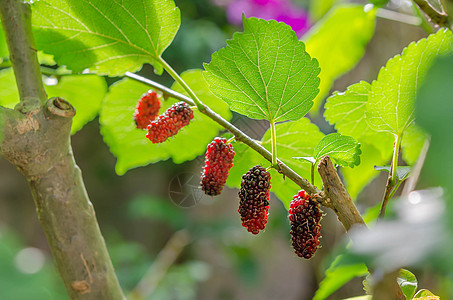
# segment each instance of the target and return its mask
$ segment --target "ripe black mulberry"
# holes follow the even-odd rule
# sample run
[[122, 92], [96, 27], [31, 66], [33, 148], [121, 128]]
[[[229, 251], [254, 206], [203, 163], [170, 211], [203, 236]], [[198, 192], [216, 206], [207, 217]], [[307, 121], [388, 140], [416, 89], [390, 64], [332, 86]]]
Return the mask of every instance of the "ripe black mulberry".
[[308, 259], [312, 257], [318, 248], [321, 235], [321, 228], [320, 221], [322, 217], [322, 212], [318, 203], [312, 200], [310, 196], [302, 190], [298, 194], [294, 196], [290, 204], [289, 217], [291, 228], [292, 245], [297, 255], [304, 258]]
[[155, 120], [158, 115], [159, 110], [161, 106], [160, 96], [155, 92], [150, 90], [146, 93], [142, 95], [137, 104], [134, 114], [134, 118], [136, 125], [137, 129], [147, 129], [147, 127], [151, 122], [151, 121]]
[[229, 171], [233, 165], [233, 160], [235, 153], [232, 145], [228, 143], [225, 138], [216, 137], [207, 147], [204, 170], [201, 179], [201, 186], [206, 195], [214, 196], [220, 194], [226, 182]]
[[146, 136], [148, 139], [154, 143], [161, 143], [165, 141], [169, 138], [177, 134], [180, 129], [189, 124], [190, 120], [193, 119], [193, 112], [190, 108], [188, 104], [184, 102], [178, 102], [173, 105], [167, 109], [165, 113], [161, 115], [155, 120], [150, 123], [147, 128], [148, 132]]
[[258, 234], [260, 230], [264, 229], [268, 219], [269, 199], [271, 183], [270, 182], [270, 174], [266, 169], [260, 166], [253, 166], [247, 173], [242, 176], [241, 188], [239, 192], [240, 203], [238, 211], [241, 216], [242, 225], [250, 232], [253, 234]]

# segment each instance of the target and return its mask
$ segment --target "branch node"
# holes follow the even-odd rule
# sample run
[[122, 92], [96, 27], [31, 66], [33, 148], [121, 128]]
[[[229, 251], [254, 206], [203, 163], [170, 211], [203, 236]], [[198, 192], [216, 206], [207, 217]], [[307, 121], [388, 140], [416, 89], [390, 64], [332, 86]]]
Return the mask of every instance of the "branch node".
[[47, 111], [51, 113], [53, 115], [55, 115], [66, 118], [71, 118], [76, 114], [76, 110], [75, 109], [70, 103], [63, 99], [59, 97], [54, 97], [49, 99], [48, 99], [46, 103]]

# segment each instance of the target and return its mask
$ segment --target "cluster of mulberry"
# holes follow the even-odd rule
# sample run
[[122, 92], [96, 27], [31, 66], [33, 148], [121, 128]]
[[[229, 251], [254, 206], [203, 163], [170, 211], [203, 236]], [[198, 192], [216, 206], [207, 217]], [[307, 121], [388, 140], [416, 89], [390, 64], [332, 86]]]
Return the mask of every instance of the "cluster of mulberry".
[[150, 90], [146, 93], [142, 95], [137, 104], [134, 114], [134, 118], [136, 125], [137, 129], [146, 129], [149, 124], [154, 120], [155, 120], [158, 115], [159, 110], [161, 106], [160, 96], [155, 92]]
[[[164, 114], [157, 116], [161, 105], [160, 99], [156, 92], [150, 91], [142, 95], [137, 105], [134, 116], [137, 127], [143, 129], [147, 128], [148, 132], [146, 137], [154, 143], [162, 143], [172, 136], [176, 135], [181, 128], [189, 124], [193, 116], [193, 112], [187, 103], [183, 102], [176, 103], [166, 110]], [[241, 216], [242, 225], [253, 234], [257, 234], [264, 229], [267, 223], [269, 206], [269, 198], [271, 185], [269, 172], [263, 167], [258, 165], [251, 168], [247, 173], [242, 176], [242, 181], [239, 193], [240, 202], [238, 211]], [[301, 190], [293, 199], [290, 204], [289, 217], [291, 228], [292, 245], [297, 255], [307, 259], [311, 258], [319, 247], [321, 234], [321, 224], [322, 212], [318, 203], [312, 200], [310, 196]], [[224, 138], [216, 137], [207, 147], [205, 164], [201, 178], [201, 187], [205, 194], [212, 196], [219, 195], [222, 191], [233, 163], [235, 152], [232, 145]]]
[[229, 171], [233, 165], [233, 160], [235, 153], [232, 145], [227, 143], [225, 138], [216, 137], [207, 147], [204, 170], [201, 179], [201, 187], [206, 195], [215, 196], [220, 194], [226, 182]]
[[176, 135], [181, 128], [189, 124], [190, 120], [193, 119], [193, 112], [190, 108], [188, 104], [184, 102], [178, 102], [167, 109], [165, 113], [161, 115], [155, 120], [150, 123], [147, 128], [148, 132], [146, 136], [148, 139], [154, 143], [161, 143], [165, 141], [170, 137]]
[[247, 173], [242, 176], [241, 188], [239, 192], [240, 203], [238, 211], [241, 216], [242, 225], [250, 232], [254, 234], [258, 234], [260, 230], [264, 229], [268, 219], [269, 197], [271, 184], [270, 183], [270, 174], [266, 169], [260, 166], [253, 166]]
[[300, 257], [308, 259], [312, 257], [316, 251], [319, 245], [319, 239], [321, 236], [321, 228], [320, 221], [322, 217], [322, 212], [317, 202], [312, 201], [310, 196], [303, 191], [301, 191], [296, 195], [294, 197], [290, 204], [289, 214], [289, 218], [291, 226], [291, 230], [290, 232], [292, 239], [292, 244], [296, 254]]

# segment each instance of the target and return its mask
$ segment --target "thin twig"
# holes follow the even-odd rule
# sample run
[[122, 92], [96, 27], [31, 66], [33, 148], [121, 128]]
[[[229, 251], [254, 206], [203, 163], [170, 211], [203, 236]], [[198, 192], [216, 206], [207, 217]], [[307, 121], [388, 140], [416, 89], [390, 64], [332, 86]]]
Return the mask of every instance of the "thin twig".
[[418, 17], [411, 15], [400, 13], [396, 11], [380, 8], [378, 10], [377, 8], [376, 16], [381, 18], [398, 22], [406, 24], [415, 26], [419, 26], [422, 24], [422, 20]]
[[428, 0], [413, 0], [418, 6], [429, 18], [431, 22], [440, 26], [441, 27], [448, 27], [450, 26], [448, 13], [447, 14], [442, 6], [441, 11], [439, 11], [433, 6], [431, 4]]
[[[202, 112], [234, 135], [236, 140], [245, 144], [256, 151], [266, 159], [272, 163], [272, 154], [266, 149], [229, 122], [213, 111], [208, 107], [206, 107], [205, 111]], [[187, 103], [190, 105], [195, 105], [192, 99], [186, 96], [172, 90], [160, 84], [148, 79], [130, 72], [124, 73], [128, 77], [146, 84], [161, 91], [166, 95]], [[285, 164], [279, 160], [277, 161], [283, 174], [290, 179], [307, 192], [312, 195], [318, 194], [321, 192], [317, 188], [290, 168]]]

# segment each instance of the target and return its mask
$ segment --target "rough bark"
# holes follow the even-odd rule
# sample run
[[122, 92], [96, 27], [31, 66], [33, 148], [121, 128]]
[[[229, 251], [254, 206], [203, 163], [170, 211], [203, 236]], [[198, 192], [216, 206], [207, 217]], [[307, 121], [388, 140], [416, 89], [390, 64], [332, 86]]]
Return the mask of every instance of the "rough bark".
[[18, 168], [28, 181], [37, 209], [38, 218], [46, 235], [59, 272], [70, 299], [125, 299], [117, 279], [95, 216], [94, 210], [85, 189], [80, 170], [75, 163], [70, 143], [70, 137], [72, 118], [75, 114], [74, 107], [60, 97], [47, 100], [42, 83], [31, 30], [30, 7], [19, 0], [0, 0], [0, 11], [20, 95], [20, 102], [14, 110], [4, 108], [0, 108], [0, 154]]
[[324, 195], [321, 195], [320, 200], [323, 205], [332, 209], [337, 215], [339, 220], [348, 232], [353, 226], [367, 227], [366, 226], [360, 214], [340, 179], [335, 168], [330, 160], [329, 156], [325, 156], [321, 160], [318, 166], [318, 171], [323, 182], [323, 191]]

